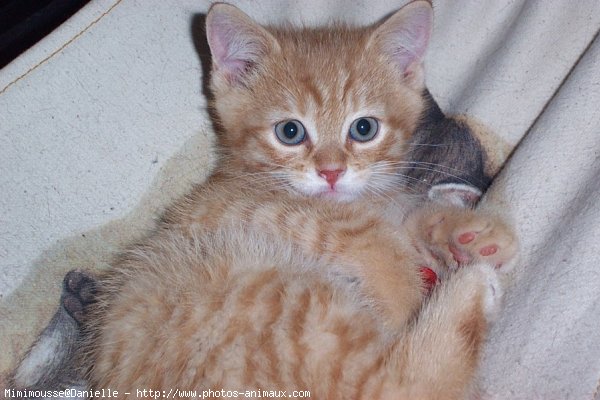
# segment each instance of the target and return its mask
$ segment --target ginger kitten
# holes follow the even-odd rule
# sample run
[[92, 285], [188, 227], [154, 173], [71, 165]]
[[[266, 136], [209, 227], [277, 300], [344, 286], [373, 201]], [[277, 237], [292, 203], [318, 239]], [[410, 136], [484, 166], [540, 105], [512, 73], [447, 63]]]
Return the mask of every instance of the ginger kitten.
[[179, 390], [307, 390], [317, 399], [457, 399], [473, 395], [478, 361], [489, 320], [496, 313], [503, 289], [498, 276], [512, 266], [517, 244], [509, 228], [497, 218], [471, 210], [423, 202], [408, 192], [405, 174], [411, 142], [427, 106], [422, 61], [430, 34], [432, 11], [428, 1], [414, 1], [374, 27], [357, 28], [340, 26], [311, 29], [261, 27], [233, 5], [214, 4], [207, 15], [207, 35], [213, 58], [211, 85], [220, 132], [221, 162], [209, 180], [170, 208], [157, 230], [145, 242], [130, 249], [99, 282], [98, 297], [84, 323], [88, 333], [84, 363], [90, 387], [118, 390], [121, 398], [135, 398], [137, 389]]

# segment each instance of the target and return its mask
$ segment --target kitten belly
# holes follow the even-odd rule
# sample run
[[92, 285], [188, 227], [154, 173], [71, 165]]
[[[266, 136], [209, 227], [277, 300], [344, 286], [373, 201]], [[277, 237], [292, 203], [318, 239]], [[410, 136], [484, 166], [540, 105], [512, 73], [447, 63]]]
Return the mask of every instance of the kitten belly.
[[364, 386], [359, 390], [368, 390], [371, 380], [380, 382], [382, 370], [373, 366], [382, 366], [385, 346], [376, 321], [370, 312], [345, 290], [341, 290], [319, 274], [311, 272], [291, 272], [293, 268], [276, 269], [268, 263], [248, 267], [245, 272], [217, 271], [208, 275], [198, 274], [166, 285], [160, 276], [149, 274], [127, 284], [107, 313], [111, 316], [102, 329], [97, 361], [93, 371], [93, 387], [108, 387], [133, 396], [137, 388], [160, 390], [235, 390], [260, 388], [266, 390], [310, 390], [312, 397], [323, 398], [332, 393], [355, 393], [358, 385]]

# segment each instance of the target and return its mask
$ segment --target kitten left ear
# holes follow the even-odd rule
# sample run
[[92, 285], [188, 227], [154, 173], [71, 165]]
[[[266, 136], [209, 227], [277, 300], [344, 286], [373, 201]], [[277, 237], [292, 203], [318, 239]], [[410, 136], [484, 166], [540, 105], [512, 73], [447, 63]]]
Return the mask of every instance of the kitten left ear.
[[275, 38], [265, 29], [236, 7], [225, 3], [215, 3], [208, 12], [206, 20], [206, 33], [213, 60], [213, 71], [223, 75], [230, 83], [241, 82], [251, 70], [259, 64], [264, 56], [270, 51], [278, 48], [278, 44]]
[[373, 32], [371, 40], [390, 60], [396, 64], [408, 84], [416, 88], [421, 88], [424, 84], [422, 61], [429, 42], [433, 21], [433, 10], [429, 1], [420, 0], [409, 3], [393, 14], [386, 20]]

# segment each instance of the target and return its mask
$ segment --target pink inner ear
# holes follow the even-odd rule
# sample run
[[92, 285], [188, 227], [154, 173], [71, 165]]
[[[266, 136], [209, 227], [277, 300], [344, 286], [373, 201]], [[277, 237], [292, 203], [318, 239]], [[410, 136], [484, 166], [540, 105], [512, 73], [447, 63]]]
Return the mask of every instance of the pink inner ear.
[[214, 21], [211, 25], [207, 26], [207, 35], [213, 59], [217, 64], [222, 64], [226, 57], [228, 52], [228, 47], [226, 38], [227, 34], [227, 29], [218, 22], [220, 21]]
[[218, 69], [223, 70], [229, 74], [234, 75], [239, 75], [245, 68], [244, 60], [240, 60], [235, 57], [236, 51], [234, 47], [239, 40], [235, 38], [240, 34], [234, 31], [234, 28], [229, 20], [220, 16], [215, 16], [207, 28], [207, 35], [214, 63]]
[[429, 34], [427, 30], [421, 27], [416, 27], [419, 28], [411, 31], [406, 30], [398, 33], [398, 35], [406, 40], [398, 45], [395, 52], [395, 56], [402, 70], [406, 72], [414, 64], [421, 61], [427, 47], [428, 35]]
[[[429, 5], [412, 7], [408, 10], [401, 9], [398, 13], [390, 18], [383, 26], [389, 25], [384, 34], [384, 48], [398, 64], [402, 71], [406, 73], [410, 73], [413, 66], [417, 65], [421, 62], [426, 50], [429, 41], [432, 24], [432, 12]], [[410, 3], [407, 7], [411, 7]]]
[[254, 28], [251, 21], [247, 21], [241, 18], [237, 15], [233, 15], [225, 12], [219, 12], [215, 10], [212, 14], [210, 19], [207, 23], [207, 36], [213, 59], [214, 64], [218, 70], [222, 71], [230, 78], [238, 81], [247, 70], [249, 66], [255, 63], [259, 60], [260, 56], [265, 50], [265, 39], [261, 34], [260, 30]]

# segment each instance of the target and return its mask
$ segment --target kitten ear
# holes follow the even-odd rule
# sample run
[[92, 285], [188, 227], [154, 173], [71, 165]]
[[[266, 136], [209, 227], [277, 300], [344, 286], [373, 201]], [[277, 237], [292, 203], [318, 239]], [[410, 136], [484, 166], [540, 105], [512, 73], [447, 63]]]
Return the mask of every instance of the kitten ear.
[[261, 61], [262, 57], [271, 50], [279, 48], [277, 42], [273, 36], [244, 13], [236, 7], [225, 3], [216, 3], [209, 9], [206, 20], [206, 33], [213, 60], [213, 72], [223, 74], [229, 82], [240, 82], [248, 72]]
[[433, 10], [429, 1], [415, 1], [408, 4], [393, 14], [378, 27], [373, 33], [371, 39], [390, 60], [395, 63], [408, 83], [416, 87], [421, 87], [424, 83], [422, 67], [422, 61], [430, 38], [433, 20]]
[[438, 184], [430, 188], [428, 195], [429, 199], [438, 203], [455, 205], [464, 208], [470, 208], [475, 206], [483, 193], [475, 187], [469, 185], [456, 183], [446, 183], [444, 184]]

